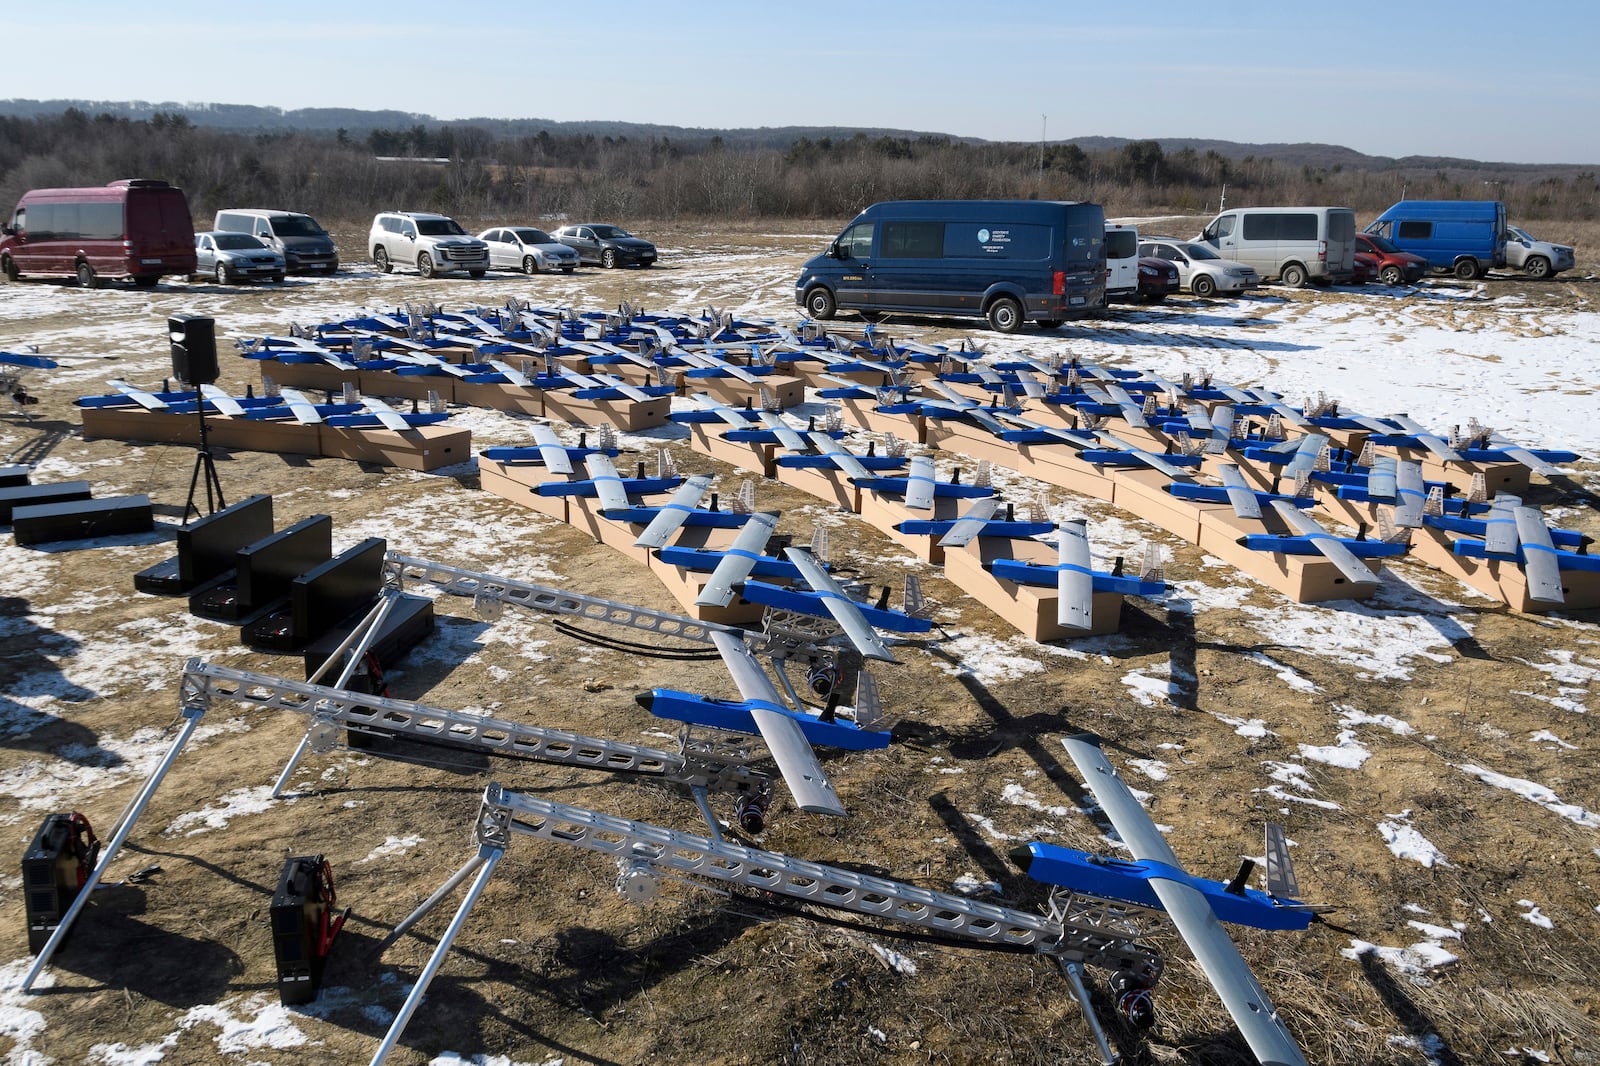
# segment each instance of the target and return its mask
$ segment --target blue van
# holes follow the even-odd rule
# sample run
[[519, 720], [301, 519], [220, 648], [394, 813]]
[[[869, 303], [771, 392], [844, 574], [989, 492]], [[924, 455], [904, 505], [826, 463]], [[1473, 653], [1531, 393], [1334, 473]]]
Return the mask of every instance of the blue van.
[[1052, 201], [925, 200], [877, 203], [862, 211], [823, 252], [806, 263], [795, 287], [796, 302], [812, 319], [831, 319], [838, 310], [857, 311], [869, 320], [886, 313], [981, 317], [999, 333], [1016, 333], [1028, 320], [1048, 329], [1103, 309], [1106, 271], [1104, 211], [1099, 204]]
[[1490, 267], [1503, 267], [1506, 262], [1505, 239], [1507, 224], [1505, 204], [1499, 201], [1433, 201], [1405, 200], [1394, 204], [1364, 229], [1365, 233], [1384, 236], [1400, 250], [1425, 257], [1435, 271], [1452, 271], [1462, 281], [1482, 277]]

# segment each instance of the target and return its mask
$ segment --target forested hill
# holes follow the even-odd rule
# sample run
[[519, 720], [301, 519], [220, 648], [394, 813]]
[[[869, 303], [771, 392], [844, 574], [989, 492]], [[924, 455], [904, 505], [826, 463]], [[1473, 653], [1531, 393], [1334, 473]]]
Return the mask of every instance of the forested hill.
[[[986, 144], [984, 139], [955, 137], [938, 132], [835, 126], [794, 126], [724, 129], [699, 128], [605, 120], [557, 121], [539, 118], [474, 118], [446, 121], [415, 112], [342, 108], [282, 108], [241, 104], [117, 101], [0, 99], [0, 115], [26, 118], [59, 116], [71, 109], [93, 116], [104, 114], [134, 120], [148, 120], [159, 115], [182, 116], [195, 125], [227, 132], [325, 134], [365, 142], [373, 131], [472, 127], [495, 139], [534, 136], [542, 132], [565, 137], [582, 136], [643, 141], [664, 140], [686, 145], [704, 144], [716, 140], [731, 147], [786, 148], [800, 141], [847, 141], [856, 137]], [[1211, 152], [1226, 159], [1259, 159], [1300, 167], [1378, 171], [1425, 169], [1450, 173], [1481, 174], [1485, 179], [1567, 178], [1596, 169], [1594, 164], [1519, 164], [1430, 156], [1393, 157], [1368, 155], [1343, 146], [1317, 143], [1244, 143], [1212, 139], [1175, 137], [1152, 139], [1166, 155], [1189, 151], [1201, 156]], [[1129, 137], [1085, 136], [1050, 139], [1051, 146], [1073, 145], [1086, 152], [1119, 151], [1135, 141]]]

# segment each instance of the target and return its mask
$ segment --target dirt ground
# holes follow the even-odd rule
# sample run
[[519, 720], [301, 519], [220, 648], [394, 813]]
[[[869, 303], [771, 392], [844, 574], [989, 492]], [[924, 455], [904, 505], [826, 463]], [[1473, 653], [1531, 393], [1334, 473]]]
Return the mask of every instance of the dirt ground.
[[[1228, 605], [1128, 601], [1120, 636], [1042, 646], [1028, 642], [862, 522], [769, 482], [758, 497], [801, 541], [826, 524], [835, 559], [883, 584], [916, 567], [941, 626], [878, 673], [897, 740], [887, 751], [825, 757], [852, 817], [834, 821], [777, 808], [758, 846], [945, 890], [960, 881], [998, 884], [993, 900], [1036, 909], [1046, 897], [1005, 855], [1029, 838], [1109, 851], [1058, 737], [1096, 731], [1191, 870], [1224, 880], [1261, 848], [1263, 822], [1286, 825], [1305, 898], [1337, 908], [1303, 934], [1234, 933], [1312, 1063], [1600, 1062], [1600, 842], [1594, 825], [1485, 784], [1468, 765], [1540, 785], [1573, 809], [1600, 811], [1592, 698], [1600, 630], [1595, 613], [1519, 616], [1407, 560], [1395, 564], [1377, 609], [1296, 606], [1248, 582]], [[691, 832], [705, 829], [685, 794], [589, 771], [434, 757], [427, 766], [349, 751], [306, 759], [282, 802], [259, 803], [306, 729], [304, 717], [219, 703], [174, 766], [35, 997], [15, 992], [29, 961], [16, 866], [0, 884], [0, 1048], [21, 1063], [342, 1063], [369, 1059], [452, 914], [460, 893], [382, 955], [378, 942], [474, 853], [473, 824], [486, 783]], [[41, 400], [30, 423], [0, 412], [0, 462], [37, 464], [36, 481], [89, 478], [98, 494], [148, 493], [157, 504], [157, 534], [32, 549], [0, 545], [0, 784], [15, 800], [0, 820], [18, 857], [47, 811], [78, 809], [107, 834], [175, 732], [185, 657], [300, 678], [300, 660], [249, 653], [229, 626], [192, 619], [181, 600], [135, 594], [131, 575], [171, 554], [195, 462], [191, 448], [82, 440], [74, 401], [118, 374], [147, 387], [171, 374], [164, 319], [175, 313], [213, 314], [225, 338], [417, 300], [492, 306], [508, 297], [597, 309], [627, 299], [650, 310], [765, 307], [793, 321], [792, 277], [837, 224], [638, 228], [664, 248], [659, 269], [475, 281], [376, 275], [354, 252], [362, 234], [338, 232], [350, 273], [263, 289], [170, 281], [153, 291], [0, 284], [0, 349], [89, 359], [27, 381]], [[1099, 1061], [1066, 985], [1047, 959], [892, 940], [881, 932], [836, 928], [669, 881], [656, 902], [636, 907], [611, 892], [615, 866], [584, 851], [515, 839], [389, 1062], [423, 1063], [450, 1051], [496, 1063], [1090, 1063]], [[646, 571], [584, 535], [479, 490], [470, 464], [423, 475], [335, 460], [230, 452], [216, 463], [227, 497], [273, 493], [279, 527], [315, 512], [332, 515], [336, 550], [374, 533], [399, 552], [673, 611], [678, 606]], [[393, 696], [664, 747], [670, 732], [635, 705], [634, 694], [659, 685], [731, 694], [719, 666], [619, 653], [515, 611], [491, 625], [464, 600], [440, 598], [438, 633], [388, 677]], [[318, 1005], [279, 1011], [266, 912], [284, 856], [325, 853], [352, 914], [332, 953]], [[1169, 952], [1158, 1027], [1145, 1037], [1109, 1026], [1129, 1062], [1213, 1064], [1250, 1061], [1224, 1010], [1180, 943], [1158, 927], [1152, 939]], [[1389, 639], [1388, 620], [1414, 614], [1438, 630], [1434, 651], [1387, 672], [1254, 622], [1264, 610]], [[1490, 281], [1550, 312], [1594, 313], [1600, 282], [1584, 248], [1579, 270], [1550, 282]], [[1148, 533], [1169, 548], [1168, 576], [1225, 587], [1237, 579], [1174, 538]], [[1427, 940], [1434, 926], [1455, 963], [1406, 971], [1358, 945], [1403, 948]], [[1351, 721], [1370, 757], [1353, 770], [1296, 758], [1302, 747], [1335, 744]], [[1396, 856], [1376, 826], [1410, 825], [1448, 859], [1428, 866]], [[1537, 483], [1532, 502], [1567, 506], [1566, 523], [1600, 535], [1594, 500]], [[461, 411], [480, 446], [526, 440], [525, 420]], [[257, 366], [227, 349], [220, 384], [242, 392]], [[905, 323], [905, 333], [934, 341], [965, 334], [959, 323]], [[736, 475], [664, 438], [686, 470]], [[1133, 698], [1130, 674], [1170, 681], [1153, 701]], [[1575, 711], [1552, 662], [1580, 671]], [[874, 944], [901, 951], [916, 969], [888, 967]], [[1576, 485], [1597, 488], [1595, 464], [1582, 463]]]

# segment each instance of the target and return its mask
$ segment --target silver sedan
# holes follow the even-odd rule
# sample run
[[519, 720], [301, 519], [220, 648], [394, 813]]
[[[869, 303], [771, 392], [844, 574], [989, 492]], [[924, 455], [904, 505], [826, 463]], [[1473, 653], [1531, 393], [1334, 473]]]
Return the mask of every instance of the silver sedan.
[[218, 283], [225, 284], [254, 280], [284, 281], [286, 266], [284, 256], [250, 234], [226, 231], [203, 231], [196, 234], [196, 277], [213, 276]]
[[529, 227], [503, 227], [486, 230], [477, 236], [488, 245], [491, 269], [519, 270], [528, 274], [559, 270], [570, 275], [579, 265], [578, 253], [540, 229]]

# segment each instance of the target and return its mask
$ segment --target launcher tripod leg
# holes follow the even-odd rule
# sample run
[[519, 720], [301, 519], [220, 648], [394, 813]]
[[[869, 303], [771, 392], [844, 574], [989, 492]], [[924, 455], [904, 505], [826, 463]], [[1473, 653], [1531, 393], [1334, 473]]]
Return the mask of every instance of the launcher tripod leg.
[[1102, 1066], [1114, 1066], [1121, 1061], [1120, 1056], [1112, 1050], [1093, 1009], [1089, 995], [1081, 977], [1081, 968], [1078, 963], [1060, 960], [1060, 966], [1078, 1003], [1082, 1014], [1101, 1052], [1102, 1058]]
[[454, 917], [442, 935], [437, 946], [368, 1066], [380, 1066], [399, 1039], [432, 980], [505, 851], [503, 846], [481, 844], [478, 853], [417, 911], [398, 927], [395, 935], [419, 919], [449, 891], [477, 869], [477, 875]]
[[[397, 590], [386, 590], [378, 603], [309, 679], [309, 683], [317, 683], [347, 651], [349, 652], [338, 679], [331, 687], [342, 689], [348, 682], [384, 623], [399, 594]], [[271, 792], [271, 799], [280, 798], [291, 776], [310, 747], [318, 725], [314, 720], [276, 781]]]

